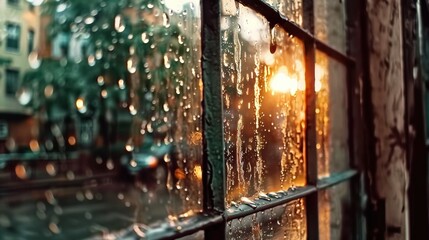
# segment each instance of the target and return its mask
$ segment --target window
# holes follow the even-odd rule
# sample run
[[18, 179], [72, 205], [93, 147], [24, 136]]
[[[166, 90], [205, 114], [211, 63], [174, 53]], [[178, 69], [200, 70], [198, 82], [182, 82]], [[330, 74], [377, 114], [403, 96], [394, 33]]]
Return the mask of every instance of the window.
[[[345, 1], [299, 1], [223, 0], [219, 1], [177, 0], [112, 1], [96, 0], [88, 4], [72, 0], [43, 2], [41, 6], [52, 21], [39, 33], [29, 29], [28, 52], [36, 48], [43, 54], [32, 52], [29, 58], [31, 68], [22, 72], [22, 83], [18, 85], [18, 72], [9, 70], [11, 89], [20, 103], [33, 111], [26, 126], [11, 128], [10, 136], [0, 149], [7, 149], [0, 156], [6, 166], [0, 169], [0, 201], [0, 231], [10, 238], [63, 238], [74, 239], [97, 238], [166, 238], [245, 239], [254, 237], [260, 239], [349, 239], [359, 231], [352, 226], [356, 214], [352, 197], [358, 172], [351, 163], [352, 159], [350, 85], [355, 61], [345, 54], [347, 48]], [[38, 35], [52, 46], [33, 46]], [[15, 37], [19, 39], [19, 25], [14, 25]]]
[[0, 140], [3, 140], [7, 138], [8, 136], [8, 126], [7, 122], [3, 121], [0, 121]]
[[18, 88], [19, 82], [19, 71], [14, 69], [6, 69], [5, 73], [6, 83], [6, 94], [14, 96]]
[[29, 55], [34, 49], [35, 34], [34, 30], [30, 29], [28, 32], [28, 45], [27, 47]]
[[6, 44], [6, 49], [10, 51], [19, 51], [20, 37], [21, 33], [21, 29], [19, 25], [15, 23], [7, 23], [6, 26], [7, 31]]
[[7, 3], [10, 5], [17, 6], [19, 4], [19, 0], [7, 0]]

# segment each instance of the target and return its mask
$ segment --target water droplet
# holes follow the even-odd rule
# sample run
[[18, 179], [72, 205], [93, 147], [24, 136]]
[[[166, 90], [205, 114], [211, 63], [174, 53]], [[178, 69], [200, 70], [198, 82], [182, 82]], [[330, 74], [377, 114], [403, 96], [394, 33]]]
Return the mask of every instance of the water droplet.
[[170, 62], [170, 61], [167, 55], [164, 55], [164, 59], [163, 57], [164, 61], [164, 64], [165, 68], [169, 69], [171, 65]]
[[170, 19], [167, 13], [163, 13], [163, 24], [165, 27], [169, 27], [170, 25]]
[[180, 35], [178, 35], [178, 42], [179, 44], [183, 44], [184, 42], [184, 36]]
[[97, 49], [99, 50], [96, 50], [95, 54], [95, 58], [98, 60], [102, 59], [103, 55], [103, 53], [101, 49]]
[[145, 43], [145, 44], [149, 42], [149, 39], [146, 32], [143, 32], [141, 36], [142, 42]]
[[137, 113], [137, 109], [133, 106], [135, 105], [130, 104], [129, 106], [129, 110], [131, 115], [136, 115]]
[[38, 69], [41, 65], [41, 59], [39, 57], [38, 53], [35, 51], [31, 52], [28, 56], [28, 62], [31, 68], [34, 69]]
[[118, 82], [118, 87], [121, 89], [125, 89], [125, 81], [123, 79], [119, 79]]
[[40, 149], [39, 143], [36, 139], [32, 139], [29, 144], [29, 146], [32, 152], [38, 152]]
[[113, 170], [114, 168], [114, 163], [112, 159], [108, 159], [106, 163], [106, 166], [108, 170]]
[[124, 25], [122, 17], [119, 15], [117, 15], [114, 20], [114, 28], [115, 28], [117, 32], [123, 32], [125, 29], [125, 25]]
[[85, 200], [85, 198], [82, 192], [81, 193], [80, 191], [76, 193], [76, 199], [81, 202]]
[[107, 98], [108, 94], [107, 90], [103, 89], [101, 92], [102, 99], [103, 98]]
[[280, 197], [277, 193], [273, 192], [271, 192], [267, 194], [269, 197], [276, 198], [280, 198]]
[[250, 200], [249, 198], [245, 197], [241, 197], [240, 200], [245, 204], [251, 207], [251, 208], [255, 208], [257, 207], [256, 203]]
[[163, 158], [166, 163], [169, 163], [171, 161], [170, 156], [171, 155], [167, 154], [166, 155], [165, 154]]
[[80, 113], [85, 113], [87, 111], [87, 107], [85, 101], [83, 97], [80, 97], [76, 100], [75, 105], [77, 109]]
[[155, 6], [151, 3], [148, 3], [147, 5], [148, 9], [151, 9]]
[[49, 229], [52, 233], [57, 234], [61, 233], [60, 232], [60, 230], [57, 224], [53, 222], [52, 221], [49, 225]]
[[124, 198], [124, 194], [122, 193], [118, 193], [117, 197], [118, 197], [119, 200], [123, 200]]
[[137, 59], [136, 61], [135, 57], [130, 57], [127, 62], [127, 68], [128, 70], [131, 74], [136, 73], [137, 69]]
[[84, 217], [89, 220], [92, 219], [92, 214], [89, 212], [85, 212]]
[[47, 202], [52, 205], [56, 204], [57, 202], [53, 193], [51, 190], [47, 190], [46, 192], [45, 190], [45, 197]]
[[176, 188], [179, 190], [183, 188], [184, 185], [184, 181], [180, 179], [179, 179], [176, 184]]
[[103, 76], [98, 76], [97, 79], [98, 86], [99, 84], [100, 86], [104, 85], [104, 77]]
[[44, 90], [44, 94], [46, 98], [50, 98], [53, 94], [54, 90], [54, 87], [50, 84], [46, 86]]
[[51, 163], [48, 163], [46, 166], [46, 172], [51, 176], [55, 176], [57, 173], [57, 169], [55, 165]]
[[67, 179], [70, 180], [74, 180], [75, 179], [75, 175], [73, 171], [67, 171], [66, 176]]
[[94, 66], [96, 62], [95, 59], [94, 55], [89, 55], [88, 58], [88, 65], [90, 66]]
[[94, 196], [93, 195], [92, 191], [88, 190], [85, 191], [85, 196], [88, 200], [92, 200]]
[[60, 13], [66, 10], [67, 6], [68, 7], [66, 3], [62, 3], [58, 5], [56, 9], [57, 12]]
[[94, 17], [87, 17], [87, 19], [86, 17], [84, 21], [85, 23], [85, 24], [89, 25], [93, 23], [94, 23], [95, 19]]
[[134, 146], [133, 139], [131, 138], [129, 138], [127, 142], [125, 147], [126, 151], [130, 152], [134, 150]]
[[267, 201], [271, 201], [271, 198], [267, 195], [264, 193], [260, 192], [258, 196], [259, 196], [259, 198]]
[[83, 21], [83, 17], [81, 16], [77, 16], [76, 18], [75, 16], [74, 22], [77, 23], [77, 24], [82, 22]]
[[275, 53], [275, 52], [277, 48], [276, 38], [275, 29], [273, 26], [270, 31], [270, 51], [272, 54]]
[[96, 9], [95, 9], [91, 11], [90, 14], [90, 15], [94, 17], [95, 16], [98, 14], [98, 10]]
[[29, 176], [30, 171], [28, 167], [26, 165], [22, 164], [17, 164], [15, 167], [15, 173], [18, 178], [23, 179], [27, 179]]

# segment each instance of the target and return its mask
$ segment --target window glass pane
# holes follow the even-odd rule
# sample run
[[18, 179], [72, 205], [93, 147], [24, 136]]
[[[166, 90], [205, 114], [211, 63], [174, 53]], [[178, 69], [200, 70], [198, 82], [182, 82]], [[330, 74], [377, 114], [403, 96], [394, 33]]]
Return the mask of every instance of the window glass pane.
[[352, 239], [352, 219], [353, 213], [351, 206], [350, 186], [349, 182], [345, 182], [323, 191], [319, 192], [319, 202], [318, 206], [319, 210], [319, 240], [340, 240]]
[[267, 21], [249, 8], [240, 5], [237, 15], [229, 16], [229, 25], [222, 33], [222, 73], [224, 104], [225, 154], [227, 166], [227, 202], [237, 200], [244, 196], [253, 196], [257, 193], [275, 191], [305, 184], [305, 167], [303, 149], [304, 145], [305, 103], [305, 96], [304, 89], [305, 85], [303, 61], [303, 45], [299, 40], [292, 37], [279, 27], [270, 30]]
[[281, 0], [264, 0], [285, 16], [290, 20], [296, 23], [301, 26], [302, 26], [302, 17], [303, 13], [302, 8], [302, 0], [287, 0], [289, 1]]
[[346, 6], [346, 0], [318, 0], [314, 2], [315, 28], [315, 36], [319, 39], [323, 41], [339, 51], [346, 53], [347, 44], [347, 37], [346, 14], [345, 8]]
[[227, 227], [227, 238], [232, 240], [234, 239], [238, 240], [243, 239], [292, 239], [296, 240], [303, 239], [307, 239], [306, 213], [305, 211], [303, 199], [298, 199], [284, 205], [265, 210], [261, 212], [228, 222]]
[[28, 33], [28, 40], [27, 38], [28, 44], [27, 48], [28, 53], [31, 53], [34, 49], [35, 34], [34, 30], [29, 30]]
[[315, 85], [316, 95], [316, 121], [317, 141], [318, 169], [319, 177], [323, 177], [327, 176], [331, 173], [342, 171], [349, 167], [348, 126], [347, 82], [347, 68], [340, 63], [328, 57], [321, 52], [317, 52], [316, 55]]
[[[302, 0], [290, 0], [286, 1], [282, 0], [263, 0], [271, 5], [274, 9], [278, 10], [281, 14], [285, 16], [290, 20], [296, 23], [301, 26], [302, 24], [302, 17], [303, 13], [302, 8]], [[222, 15], [227, 16], [236, 15], [239, 8], [238, 2], [231, 0], [222, 0]], [[224, 18], [225, 23], [229, 21], [228, 18]]]
[[[5, 36], [0, 52], [0, 119], [3, 123], [0, 140], [0, 229], [2, 237], [13, 239], [43, 239], [47, 238], [82, 239], [113, 233], [119, 233], [137, 223], [141, 231], [164, 223], [173, 224], [202, 210], [202, 143], [201, 116], [202, 87], [200, 63], [201, 55], [200, 0], [179, 1], [173, 0], [112, 1], [98, 0], [85, 1], [75, 0], [32, 1], [34, 9], [12, 7], [6, 4], [0, 9], [0, 36]], [[22, 46], [14, 52], [7, 51], [9, 38]], [[14, 19], [17, 23], [5, 23], [2, 19]]]
[[10, 69], [6, 69], [5, 73], [6, 83], [6, 95], [10, 95], [14, 96], [18, 88], [19, 80], [19, 72], [18, 70]]
[[21, 28], [19, 24], [15, 23], [7, 23], [6, 26], [6, 35], [7, 33], [6, 40], [6, 49], [10, 51], [17, 51], [19, 50], [21, 34]]

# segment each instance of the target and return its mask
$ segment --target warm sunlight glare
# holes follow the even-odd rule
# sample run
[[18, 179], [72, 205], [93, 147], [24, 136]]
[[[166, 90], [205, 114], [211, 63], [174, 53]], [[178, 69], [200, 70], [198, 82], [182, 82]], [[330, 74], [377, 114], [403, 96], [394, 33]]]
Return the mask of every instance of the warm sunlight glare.
[[290, 93], [291, 95], [295, 95], [295, 94], [298, 89], [298, 83], [297, 79], [291, 76], [288, 72], [288, 71], [286, 67], [281, 67], [278, 71], [272, 78], [270, 84], [271, 89], [273, 92], [284, 93]]

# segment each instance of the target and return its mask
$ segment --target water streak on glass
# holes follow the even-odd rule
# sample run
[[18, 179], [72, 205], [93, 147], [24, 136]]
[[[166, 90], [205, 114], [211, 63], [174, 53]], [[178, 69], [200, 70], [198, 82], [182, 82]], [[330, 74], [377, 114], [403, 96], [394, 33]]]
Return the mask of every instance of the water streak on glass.
[[233, 220], [227, 223], [227, 238], [232, 240], [247, 239], [288, 239], [292, 240], [307, 239], [307, 233], [306, 212], [304, 206], [304, 199], [298, 199], [287, 204], [263, 211], [246, 217]]
[[318, 205], [319, 211], [319, 240], [342, 239], [353, 239], [352, 233], [352, 229], [353, 211], [351, 208], [351, 199], [350, 186], [348, 182], [339, 184], [328, 190], [321, 191], [319, 194], [319, 201]]
[[227, 1], [223, 4], [230, 7], [222, 19], [222, 85], [224, 100], [225, 155], [227, 167], [227, 202], [238, 201], [243, 196], [254, 197], [261, 192], [267, 193], [272, 191], [285, 190], [291, 187], [305, 184], [305, 167], [303, 149], [304, 144], [305, 100], [305, 84], [303, 62], [303, 46], [300, 41], [290, 36], [279, 27], [270, 28], [267, 21], [250, 9], [240, 4], [236, 5], [228, 5]]
[[316, 102], [316, 146], [318, 161], [318, 173], [319, 177], [324, 177], [328, 176], [332, 173], [345, 170], [349, 167], [348, 138], [348, 122], [347, 85], [347, 70], [345, 66], [320, 52], [316, 52], [315, 80]]
[[345, 54], [347, 46], [347, 37], [346, 14], [346, 0], [343, 1], [319, 0], [314, 2], [315, 36], [319, 39], [323, 41], [331, 46], [337, 50]]
[[0, 193], [0, 239], [42, 239], [49, 238], [82, 239], [97, 237], [109, 238], [126, 238], [123, 233], [131, 231], [141, 236], [150, 228], [166, 223], [173, 227], [179, 225], [181, 220], [202, 211], [202, 86], [200, 62], [201, 56], [201, 31], [200, 0], [121, 0], [117, 1], [95, 0], [21, 0], [17, 1], [0, 1]]
[[264, 0], [268, 3], [274, 8], [280, 12], [281, 14], [285, 16], [290, 20], [301, 26], [302, 26], [302, 19], [303, 15], [302, 4], [302, 0], [293, 0], [289, 1], [279, 0]]

